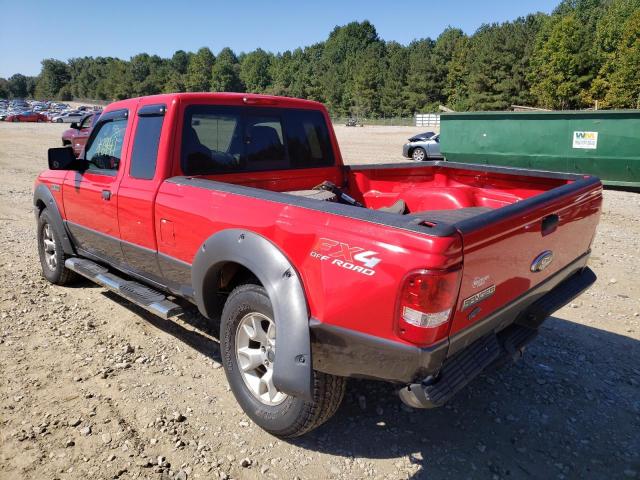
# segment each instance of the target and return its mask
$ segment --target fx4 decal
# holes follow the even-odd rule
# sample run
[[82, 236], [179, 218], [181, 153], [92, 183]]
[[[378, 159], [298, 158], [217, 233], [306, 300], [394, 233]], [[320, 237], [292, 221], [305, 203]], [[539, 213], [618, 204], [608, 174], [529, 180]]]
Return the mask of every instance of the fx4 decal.
[[311, 256], [322, 261], [328, 261], [333, 265], [369, 276], [375, 275], [375, 267], [380, 263], [381, 259], [376, 257], [377, 252], [368, 250], [331, 239], [325, 238], [319, 238], [310, 253]]

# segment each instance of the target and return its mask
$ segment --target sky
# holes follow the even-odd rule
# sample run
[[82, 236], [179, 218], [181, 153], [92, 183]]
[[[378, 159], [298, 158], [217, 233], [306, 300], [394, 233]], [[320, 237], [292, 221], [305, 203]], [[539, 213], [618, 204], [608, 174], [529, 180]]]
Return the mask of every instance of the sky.
[[272, 52], [291, 50], [325, 40], [333, 27], [353, 21], [369, 20], [376, 28], [379, 36], [386, 41], [394, 40], [406, 45], [414, 39], [429, 37], [435, 38], [448, 26], [458, 27], [470, 35], [484, 23], [502, 22], [539, 11], [550, 13], [560, 0], [439, 0], [429, 1], [327, 0], [308, 2], [301, 0], [243, 1], [187, 0], [177, 1], [163, 0], [51, 1], [41, 0], [0, 0], [0, 10], [4, 19], [0, 27], [0, 77], [7, 78], [16, 72], [34, 76], [39, 73], [41, 60], [45, 58], [67, 59], [84, 56], [111, 56], [125, 59], [142, 52], [169, 57], [177, 50], [194, 51], [205, 45], [215, 53], [229, 45], [236, 53], [250, 51], [259, 47]]

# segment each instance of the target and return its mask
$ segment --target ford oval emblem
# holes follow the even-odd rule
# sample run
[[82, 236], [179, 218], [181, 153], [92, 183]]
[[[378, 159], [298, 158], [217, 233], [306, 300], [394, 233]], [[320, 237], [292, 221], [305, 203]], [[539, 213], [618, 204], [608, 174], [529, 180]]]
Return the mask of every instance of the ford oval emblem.
[[553, 259], [553, 251], [547, 250], [538, 255], [533, 261], [530, 268], [531, 272], [539, 272], [545, 269], [552, 263]]

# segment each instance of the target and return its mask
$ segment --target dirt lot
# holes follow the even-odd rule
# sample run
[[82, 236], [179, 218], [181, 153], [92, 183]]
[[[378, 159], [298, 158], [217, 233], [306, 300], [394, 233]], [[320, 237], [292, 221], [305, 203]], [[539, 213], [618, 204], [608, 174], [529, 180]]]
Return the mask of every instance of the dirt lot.
[[[544, 324], [541, 334], [520, 363], [480, 377], [444, 409], [420, 412], [401, 406], [391, 385], [360, 381], [350, 381], [345, 401], [335, 418], [311, 435], [296, 441], [281, 441], [256, 428], [241, 411], [228, 388], [220, 365], [215, 329], [194, 312], [181, 322], [164, 322], [85, 282], [72, 289], [50, 286], [41, 277], [37, 258], [31, 198], [33, 180], [46, 163], [46, 148], [60, 144], [61, 125], [0, 124], [0, 238], [3, 245], [0, 256], [0, 479], [203, 478], [351, 479], [356, 478], [640, 478], [640, 194], [606, 190], [604, 213], [590, 263], [600, 281], [586, 294]], [[381, 127], [337, 128], [347, 161], [397, 161], [403, 140], [422, 129]]]

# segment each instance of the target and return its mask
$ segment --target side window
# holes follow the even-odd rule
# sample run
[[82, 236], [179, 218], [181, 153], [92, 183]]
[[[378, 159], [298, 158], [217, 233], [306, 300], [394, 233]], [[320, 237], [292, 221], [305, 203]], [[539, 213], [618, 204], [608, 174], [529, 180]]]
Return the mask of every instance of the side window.
[[182, 138], [181, 157], [183, 173], [190, 175], [218, 173], [240, 170], [244, 147], [242, 135], [241, 111], [235, 108], [203, 106], [189, 106], [185, 115]]
[[113, 174], [117, 172], [120, 163], [122, 150], [127, 124], [127, 119], [123, 114], [109, 118], [103, 118], [96, 126], [90, 138], [86, 149], [85, 158], [89, 163], [88, 170], [96, 173]]
[[286, 125], [288, 149], [292, 168], [308, 168], [334, 165], [333, 150], [331, 145], [329, 133], [324, 117], [320, 111], [314, 111], [293, 110], [286, 113]]
[[92, 124], [92, 121], [94, 117], [89, 115], [83, 118], [79, 126], [80, 129], [87, 128]]
[[130, 176], [134, 178], [143, 179], [151, 179], [154, 177], [157, 163], [157, 155], [160, 138], [164, 117], [165, 105], [150, 105], [141, 108], [138, 114], [138, 120], [131, 159]]

